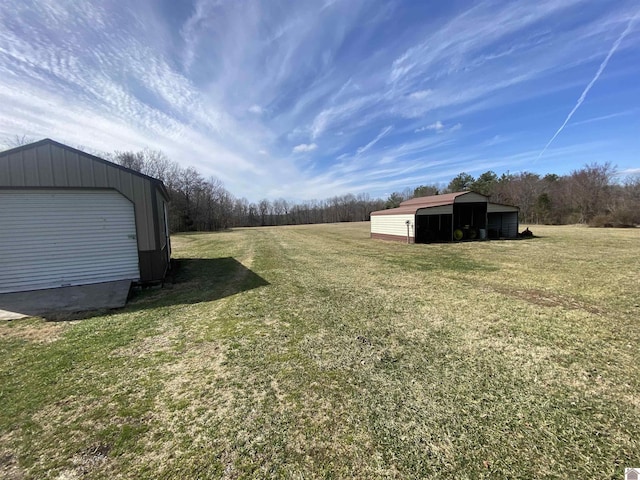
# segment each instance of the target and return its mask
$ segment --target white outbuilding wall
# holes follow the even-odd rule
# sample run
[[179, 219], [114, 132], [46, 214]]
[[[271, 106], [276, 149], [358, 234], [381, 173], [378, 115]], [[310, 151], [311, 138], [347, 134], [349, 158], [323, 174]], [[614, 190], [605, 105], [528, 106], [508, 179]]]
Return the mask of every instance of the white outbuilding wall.
[[415, 214], [399, 214], [397, 215], [380, 215], [371, 217], [371, 234], [372, 238], [392, 240], [406, 240], [407, 236], [407, 220], [409, 223], [409, 242], [414, 243], [414, 230]]

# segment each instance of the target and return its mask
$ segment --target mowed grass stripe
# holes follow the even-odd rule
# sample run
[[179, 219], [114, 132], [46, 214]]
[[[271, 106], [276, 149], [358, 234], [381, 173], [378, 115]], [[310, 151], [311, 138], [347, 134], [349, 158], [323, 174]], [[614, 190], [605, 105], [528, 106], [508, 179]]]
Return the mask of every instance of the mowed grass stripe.
[[639, 345], [637, 283], [639, 234], [638, 230], [597, 230], [574, 227], [531, 227], [541, 238], [520, 241], [427, 245], [409, 245], [369, 240], [367, 223], [235, 230], [227, 233], [175, 235], [174, 255], [182, 261], [173, 287], [142, 293], [121, 311], [60, 324], [34, 319], [0, 325], [0, 348], [7, 361], [0, 369], [3, 403], [12, 406], [0, 412], [2, 472], [27, 478], [133, 478], [453, 478], [621, 477], [623, 467], [639, 463], [639, 364], [632, 345]]

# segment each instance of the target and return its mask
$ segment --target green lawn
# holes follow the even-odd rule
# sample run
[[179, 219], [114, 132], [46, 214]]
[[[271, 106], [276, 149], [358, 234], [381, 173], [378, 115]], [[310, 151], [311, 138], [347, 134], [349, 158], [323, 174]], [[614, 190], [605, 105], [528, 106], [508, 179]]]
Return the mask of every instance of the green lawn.
[[513, 478], [623, 478], [624, 467], [640, 467], [640, 228], [624, 230], [531, 226], [538, 239], [451, 244], [413, 245], [369, 240], [368, 223], [236, 230], [225, 233], [173, 236], [174, 256], [181, 261], [172, 286], [138, 293], [124, 309], [56, 322], [36, 318], [0, 323], [0, 477], [9, 479], [142, 478]]

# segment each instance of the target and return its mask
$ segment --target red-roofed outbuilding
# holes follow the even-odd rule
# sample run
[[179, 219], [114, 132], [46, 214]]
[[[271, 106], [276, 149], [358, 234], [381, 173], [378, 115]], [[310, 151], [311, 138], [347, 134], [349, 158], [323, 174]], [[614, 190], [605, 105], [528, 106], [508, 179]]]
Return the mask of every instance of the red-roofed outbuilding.
[[371, 212], [371, 238], [377, 239], [405, 241], [409, 243], [424, 243], [495, 238], [516, 238], [518, 234], [518, 207], [489, 202], [489, 197], [475, 192], [465, 191], [439, 195], [414, 198], [403, 202], [397, 208]]

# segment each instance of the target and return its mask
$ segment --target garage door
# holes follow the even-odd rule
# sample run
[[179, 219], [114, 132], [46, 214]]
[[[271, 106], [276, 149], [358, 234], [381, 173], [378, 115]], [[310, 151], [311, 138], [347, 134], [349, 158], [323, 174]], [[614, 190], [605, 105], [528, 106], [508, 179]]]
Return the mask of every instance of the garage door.
[[139, 276], [137, 242], [133, 204], [118, 192], [111, 190], [0, 190], [0, 293], [24, 291], [129, 279], [138, 280]]

